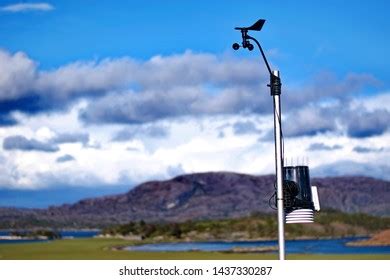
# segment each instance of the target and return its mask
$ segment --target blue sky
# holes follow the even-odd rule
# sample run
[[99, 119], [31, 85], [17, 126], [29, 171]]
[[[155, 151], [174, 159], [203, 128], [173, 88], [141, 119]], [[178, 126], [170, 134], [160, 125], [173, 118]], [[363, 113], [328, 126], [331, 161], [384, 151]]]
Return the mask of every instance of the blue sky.
[[[259, 37], [265, 48], [278, 50], [279, 55], [271, 60], [285, 72], [286, 79], [302, 79], [321, 70], [329, 70], [341, 75], [351, 70], [369, 72], [384, 80], [390, 73], [386, 63], [387, 51], [390, 45], [386, 32], [390, 22], [387, 13], [390, 7], [389, 1], [325, 1], [285, 1], [279, 5], [269, 1], [246, 1], [244, 6], [234, 1], [153, 1], [148, 4], [137, 1], [68, 1], [51, 1], [54, 10], [47, 12], [28, 12], [12, 13], [2, 12], [0, 19], [2, 47], [12, 51], [24, 50], [30, 57], [39, 62], [42, 69], [55, 67], [77, 60], [88, 60], [98, 58], [128, 56], [145, 59], [157, 54], [168, 55], [190, 49], [200, 52], [222, 53], [228, 49], [231, 43], [238, 38], [232, 26], [250, 24], [259, 18], [266, 18], [267, 22]], [[3, 5], [12, 4], [15, 1], [2, 1]]]
[[151, 179], [165, 179], [180, 173], [225, 170], [258, 174], [273, 173], [272, 113], [271, 100], [266, 86], [268, 78], [258, 52], [233, 51], [230, 46], [241, 39], [233, 27], [249, 25], [261, 17], [267, 20], [262, 31], [251, 34], [260, 40], [272, 66], [281, 70], [283, 86], [282, 100], [287, 158], [295, 159], [310, 158], [313, 174], [324, 176], [351, 174], [362, 174], [389, 179], [389, 131], [390, 113], [388, 104], [390, 83], [387, 52], [390, 48], [388, 32], [390, 21], [387, 13], [390, 7], [389, 1], [286, 1], [279, 3], [267, 1], [157, 1], [67, 1], [0, 1], [0, 136], [2, 143], [0, 177], [0, 188], [4, 190], [43, 190], [57, 188], [97, 188], [103, 193]]

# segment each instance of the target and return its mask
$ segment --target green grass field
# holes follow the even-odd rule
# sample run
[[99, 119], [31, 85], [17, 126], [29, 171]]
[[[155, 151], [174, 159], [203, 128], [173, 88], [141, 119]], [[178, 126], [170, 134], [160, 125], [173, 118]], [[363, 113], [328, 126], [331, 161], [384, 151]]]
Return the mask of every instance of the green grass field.
[[[134, 260], [216, 260], [230, 259], [245, 260], [277, 259], [277, 254], [246, 254], [211, 252], [132, 252], [112, 249], [121, 246], [132, 245], [131, 242], [119, 239], [106, 239], [92, 238], [88, 239], [60, 240], [44, 243], [34, 243], [0, 244], [0, 259], [7, 260], [113, 260], [117, 259]], [[341, 259], [353, 260], [353, 259], [376, 260], [382, 259], [386, 260], [390, 260], [390, 255], [370, 255], [366, 254], [362, 255], [309, 255], [296, 254], [292, 255], [288, 255], [287, 259], [295, 260], [299, 259], [303, 260], [322, 259], [328, 260]]]

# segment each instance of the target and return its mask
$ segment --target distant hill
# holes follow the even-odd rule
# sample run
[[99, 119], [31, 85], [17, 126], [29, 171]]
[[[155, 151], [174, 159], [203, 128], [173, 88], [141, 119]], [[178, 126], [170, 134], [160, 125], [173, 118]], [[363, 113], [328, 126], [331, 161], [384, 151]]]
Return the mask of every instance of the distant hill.
[[[144, 183], [123, 194], [82, 200], [74, 204], [66, 204], [45, 209], [30, 209], [0, 208], [0, 228], [51, 227], [98, 227], [138, 220], [143, 220], [151, 222], [166, 221], [178, 222], [188, 220], [215, 219], [240, 217], [249, 215], [255, 212], [269, 213], [274, 211], [269, 206], [269, 200], [274, 191], [274, 176], [256, 176], [226, 172], [207, 172], [179, 176], [167, 181], [153, 181]], [[318, 185], [322, 208], [331, 208], [345, 212], [352, 213], [361, 212], [381, 216], [390, 216], [390, 182], [366, 177], [349, 176], [345, 177], [319, 178], [312, 179], [312, 185]]]

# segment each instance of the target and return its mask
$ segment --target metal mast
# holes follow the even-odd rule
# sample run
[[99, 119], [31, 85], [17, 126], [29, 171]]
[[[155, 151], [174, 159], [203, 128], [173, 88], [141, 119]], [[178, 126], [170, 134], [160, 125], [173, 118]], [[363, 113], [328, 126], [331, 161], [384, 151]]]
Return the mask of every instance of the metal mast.
[[[242, 37], [242, 47], [252, 51], [254, 47], [250, 42], [250, 40], [254, 41], [258, 47], [263, 58], [270, 76], [270, 93], [273, 98], [274, 112], [274, 130], [275, 152], [276, 185], [277, 195], [278, 229], [279, 260], [285, 260], [285, 248], [284, 225], [285, 214], [284, 211], [283, 184], [283, 176], [282, 172], [283, 168], [283, 156], [282, 139], [281, 116], [281, 107], [280, 103], [281, 87], [281, 81], [279, 71], [272, 71], [269, 65], [263, 50], [259, 42], [254, 38], [248, 35], [248, 30], [260, 31], [265, 22], [265, 19], [259, 19], [256, 23], [249, 27], [236, 27], [235, 29], [241, 31]], [[235, 42], [232, 46], [234, 50], [238, 50], [241, 46]]]

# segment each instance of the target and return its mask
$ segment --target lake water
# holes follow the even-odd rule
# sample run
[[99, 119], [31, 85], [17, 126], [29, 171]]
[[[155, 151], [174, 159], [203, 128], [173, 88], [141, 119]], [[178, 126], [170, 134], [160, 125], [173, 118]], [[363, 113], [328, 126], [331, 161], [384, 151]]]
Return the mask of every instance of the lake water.
[[[101, 231], [94, 230], [91, 230], [87, 231], [59, 231], [61, 234], [63, 238], [90, 238], [95, 236], [99, 234], [100, 232]], [[11, 243], [22, 243], [41, 242], [45, 242], [48, 240], [36, 240], [32, 239], [22, 240], [1, 240], [0, 238], [0, 244]], [[9, 236], [11, 232], [7, 231], [0, 231], [0, 236]]]
[[[336, 239], [316, 240], [296, 240], [286, 241], [286, 253], [293, 253], [324, 254], [390, 254], [390, 246], [364, 246], [360, 247], [350, 246], [346, 246], [347, 242], [360, 240], [365, 238], [340, 238]], [[127, 247], [126, 250], [133, 251], [151, 251], [155, 252], [170, 251], [228, 251], [232, 249], [241, 247], [244, 248], [256, 247], [275, 246], [277, 245], [277, 241], [243, 241], [233, 242], [218, 241], [214, 242], [187, 242], [169, 243], [149, 244]]]

